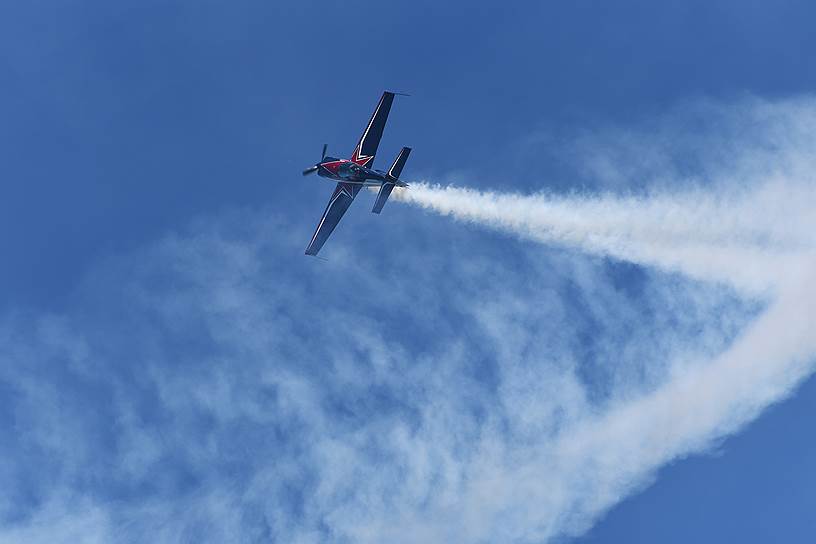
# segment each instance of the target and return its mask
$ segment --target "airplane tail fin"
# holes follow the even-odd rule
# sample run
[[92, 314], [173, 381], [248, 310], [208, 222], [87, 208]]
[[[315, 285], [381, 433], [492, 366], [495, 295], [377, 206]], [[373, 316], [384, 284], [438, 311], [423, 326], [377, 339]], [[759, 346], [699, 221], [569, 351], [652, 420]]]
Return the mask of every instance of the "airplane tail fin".
[[392, 165], [388, 171], [388, 175], [393, 178], [398, 179], [400, 175], [411, 152], [411, 148], [407, 147], [403, 147]]
[[388, 178], [395, 180], [382, 183], [376, 200], [371, 212], [378, 214], [380, 213], [397, 182], [400, 175], [404, 167], [411, 150], [412, 149], [404, 146], [387, 173]]
[[373, 213], [379, 214], [381, 211], [396, 184], [389, 182], [384, 182], [381, 186], [374, 205], [372, 209]]

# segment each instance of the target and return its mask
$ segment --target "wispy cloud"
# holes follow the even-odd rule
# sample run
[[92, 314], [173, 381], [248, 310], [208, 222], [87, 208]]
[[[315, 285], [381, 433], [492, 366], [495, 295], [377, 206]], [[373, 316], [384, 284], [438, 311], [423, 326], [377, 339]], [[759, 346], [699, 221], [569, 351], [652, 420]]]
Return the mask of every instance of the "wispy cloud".
[[[290, 235], [287, 223], [264, 212], [242, 212], [210, 218], [143, 250], [99, 264], [77, 291], [74, 306], [62, 315], [7, 315], [0, 326], [0, 424], [9, 439], [0, 443], [0, 541], [245, 542], [249, 541], [316, 542], [540, 541], [584, 530], [607, 508], [649, 481], [656, 468], [671, 459], [697, 451], [738, 428], [769, 403], [783, 398], [812, 367], [812, 298], [800, 285], [812, 273], [810, 216], [801, 215], [812, 196], [806, 183], [790, 175], [791, 156], [807, 160], [806, 147], [799, 141], [771, 164], [777, 173], [757, 172], [732, 199], [733, 184], [718, 180], [682, 195], [527, 197], [413, 186], [409, 197], [433, 209], [563, 247], [488, 239], [482, 229], [452, 228], [440, 218], [411, 216], [410, 236], [400, 237], [400, 252], [363, 253], [337, 236], [330, 263], [300, 260], [301, 238]], [[581, 254], [587, 251], [647, 265], [620, 285], [620, 266]], [[782, 104], [769, 118], [778, 124], [791, 106]], [[739, 263], [716, 259], [726, 247]], [[782, 255], [784, 268], [767, 260]]]

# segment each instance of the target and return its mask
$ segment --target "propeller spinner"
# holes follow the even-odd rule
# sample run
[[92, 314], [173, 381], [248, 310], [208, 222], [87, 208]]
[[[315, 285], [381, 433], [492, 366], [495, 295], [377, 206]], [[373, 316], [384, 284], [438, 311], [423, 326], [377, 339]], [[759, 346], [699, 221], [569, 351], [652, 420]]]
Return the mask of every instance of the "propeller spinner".
[[319, 167], [326, 155], [327, 149], [327, 144], [324, 144], [321, 157], [321, 161], [310, 167], [302, 171], [302, 175], [305, 176], [313, 173], [317, 171]]

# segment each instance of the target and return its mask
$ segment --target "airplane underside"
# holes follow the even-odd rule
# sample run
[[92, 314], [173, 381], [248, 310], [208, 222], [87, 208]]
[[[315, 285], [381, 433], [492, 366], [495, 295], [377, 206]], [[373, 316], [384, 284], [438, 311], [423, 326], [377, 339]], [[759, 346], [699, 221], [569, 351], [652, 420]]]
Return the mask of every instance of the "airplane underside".
[[381, 139], [395, 93], [385, 91], [350, 159], [342, 159], [326, 156], [327, 145], [323, 146], [321, 161], [303, 171], [304, 176], [313, 173], [338, 182], [305, 253], [309, 255], [315, 256], [329, 237], [356, 196], [363, 187], [379, 187], [379, 191], [372, 210], [376, 215], [380, 213], [394, 187], [408, 187], [407, 183], [398, 179], [412, 149], [404, 146], [387, 172], [372, 169], [374, 157]]

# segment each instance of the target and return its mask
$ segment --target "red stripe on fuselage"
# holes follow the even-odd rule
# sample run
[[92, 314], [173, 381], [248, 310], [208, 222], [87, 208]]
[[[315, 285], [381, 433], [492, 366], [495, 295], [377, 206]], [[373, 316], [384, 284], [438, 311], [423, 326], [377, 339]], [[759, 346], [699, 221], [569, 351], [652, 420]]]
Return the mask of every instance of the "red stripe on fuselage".
[[340, 166], [345, 163], [352, 162], [347, 160], [344, 159], [340, 160], [323, 163], [320, 165], [328, 170], [332, 173], [336, 175]]

